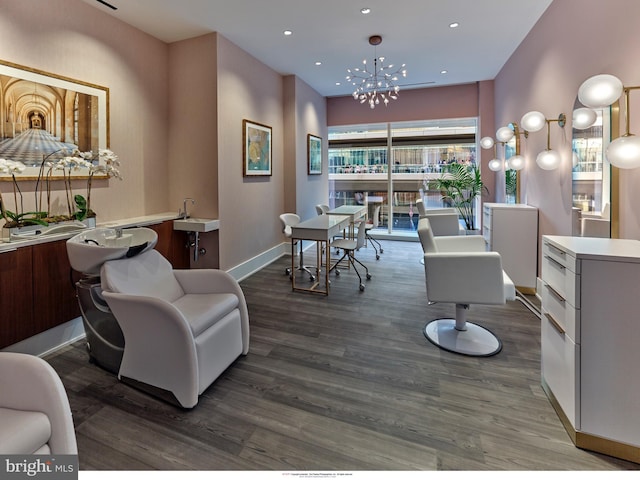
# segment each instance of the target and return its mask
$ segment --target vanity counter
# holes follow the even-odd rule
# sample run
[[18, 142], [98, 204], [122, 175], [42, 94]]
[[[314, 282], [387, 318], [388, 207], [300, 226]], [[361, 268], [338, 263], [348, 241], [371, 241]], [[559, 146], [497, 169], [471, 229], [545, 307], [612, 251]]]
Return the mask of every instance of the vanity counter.
[[[176, 219], [179, 216], [174, 212], [165, 212], [156, 214], [129, 218], [97, 224], [96, 228], [118, 228], [141, 227], [158, 224], [167, 221]], [[76, 230], [41, 236], [33, 235], [33, 238], [25, 239], [13, 240], [9, 242], [0, 242], [0, 254], [13, 251], [19, 248], [29, 246], [41, 244], [70, 238], [84, 230]]]

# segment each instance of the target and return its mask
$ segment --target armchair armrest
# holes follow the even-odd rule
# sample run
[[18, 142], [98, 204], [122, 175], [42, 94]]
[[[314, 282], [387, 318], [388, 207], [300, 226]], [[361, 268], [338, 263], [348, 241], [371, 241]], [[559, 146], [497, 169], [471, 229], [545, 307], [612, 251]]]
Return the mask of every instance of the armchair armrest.
[[[122, 329], [126, 343], [134, 344], [139, 348], [125, 348], [122, 362], [118, 376], [130, 377], [142, 382], [172, 391], [183, 405], [195, 405], [198, 396], [191, 398], [180, 398], [198, 390], [198, 365], [195, 341], [191, 328], [187, 321], [177, 308], [167, 301], [153, 297], [130, 295], [103, 291], [103, 295]], [[129, 366], [135, 369], [135, 376], [129, 374]], [[185, 388], [185, 384], [196, 385], [191, 388]]]
[[457, 235], [455, 236], [444, 236], [434, 237], [434, 241], [439, 253], [456, 252], [486, 252], [486, 243], [484, 237], [477, 235]]
[[174, 275], [184, 291], [188, 294], [215, 293], [233, 293], [238, 297], [242, 331], [243, 354], [248, 354], [249, 338], [249, 317], [244, 294], [239, 284], [232, 275], [222, 270], [210, 269], [187, 269], [183, 270], [173, 270]]
[[7, 352], [0, 352], [0, 406], [17, 410], [41, 412], [48, 416], [51, 426], [51, 437], [48, 441], [52, 454], [77, 454], [77, 445], [70, 406], [66, 392], [60, 378], [51, 365], [41, 358], [27, 354]]
[[500, 254], [496, 252], [462, 252], [442, 253], [428, 253], [424, 255], [425, 265], [427, 296], [429, 301], [462, 304], [505, 304], [505, 295], [504, 280]]

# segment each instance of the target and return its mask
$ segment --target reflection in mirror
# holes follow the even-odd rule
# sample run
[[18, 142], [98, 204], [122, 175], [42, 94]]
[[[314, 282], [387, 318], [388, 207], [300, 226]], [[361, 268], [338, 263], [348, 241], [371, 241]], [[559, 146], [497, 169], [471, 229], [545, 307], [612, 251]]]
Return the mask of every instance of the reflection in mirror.
[[[511, 203], [513, 204], [518, 203], [518, 183], [517, 179], [518, 175], [518, 171], [508, 168], [508, 162], [505, 162], [505, 203]], [[509, 159], [517, 154], [516, 149], [516, 137], [515, 137], [505, 144], [505, 159]]]
[[[611, 167], [604, 154], [605, 150], [611, 139], [611, 122], [610, 107], [600, 109], [595, 109], [596, 119], [593, 125], [582, 129], [576, 128], [577, 122], [574, 122], [572, 138], [572, 157], [573, 161], [572, 182], [573, 215], [572, 236], [603, 237], [607, 238], [611, 236]], [[583, 107], [577, 99], [573, 109], [578, 109]]]

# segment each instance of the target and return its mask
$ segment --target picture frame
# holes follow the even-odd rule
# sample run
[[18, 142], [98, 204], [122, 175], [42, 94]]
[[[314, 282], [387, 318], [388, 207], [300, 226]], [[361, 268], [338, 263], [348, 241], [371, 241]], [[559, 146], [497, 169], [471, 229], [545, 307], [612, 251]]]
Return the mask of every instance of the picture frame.
[[308, 175], [321, 175], [323, 170], [322, 165], [322, 139], [319, 137], [308, 133], [307, 140], [308, 166]]
[[[0, 128], [0, 158], [21, 162], [26, 167], [22, 172], [14, 174], [16, 180], [36, 180], [42, 173], [43, 163], [70, 156], [75, 149], [84, 152], [92, 151], [97, 166], [99, 149], [109, 149], [109, 88], [28, 67], [0, 60], [0, 95], [7, 100], [2, 105]], [[70, 172], [71, 178], [88, 178], [88, 168], [80, 168]], [[52, 171], [51, 179], [64, 179], [63, 171]], [[0, 173], [0, 180], [13, 181], [12, 174]]]
[[243, 176], [247, 177], [258, 176], [272, 176], [272, 127], [244, 119], [243, 122]]

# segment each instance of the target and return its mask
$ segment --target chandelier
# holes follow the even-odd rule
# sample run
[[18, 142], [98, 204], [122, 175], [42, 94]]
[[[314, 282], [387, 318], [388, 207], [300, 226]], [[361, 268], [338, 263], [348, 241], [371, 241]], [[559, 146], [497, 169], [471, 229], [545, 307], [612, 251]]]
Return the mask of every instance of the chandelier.
[[400, 76], [405, 77], [407, 73], [404, 64], [399, 68], [394, 71], [394, 64], [384, 66], [385, 57], [377, 57], [375, 47], [381, 44], [383, 38], [379, 35], [374, 35], [369, 38], [369, 44], [374, 46], [374, 53], [373, 68], [371, 72], [367, 64], [367, 59], [363, 60], [364, 68], [347, 69], [348, 73], [346, 78], [355, 88], [353, 95], [354, 99], [359, 101], [361, 104], [367, 102], [372, 110], [382, 101], [385, 106], [389, 105], [390, 99], [396, 100], [398, 97], [399, 87], [396, 83]]

